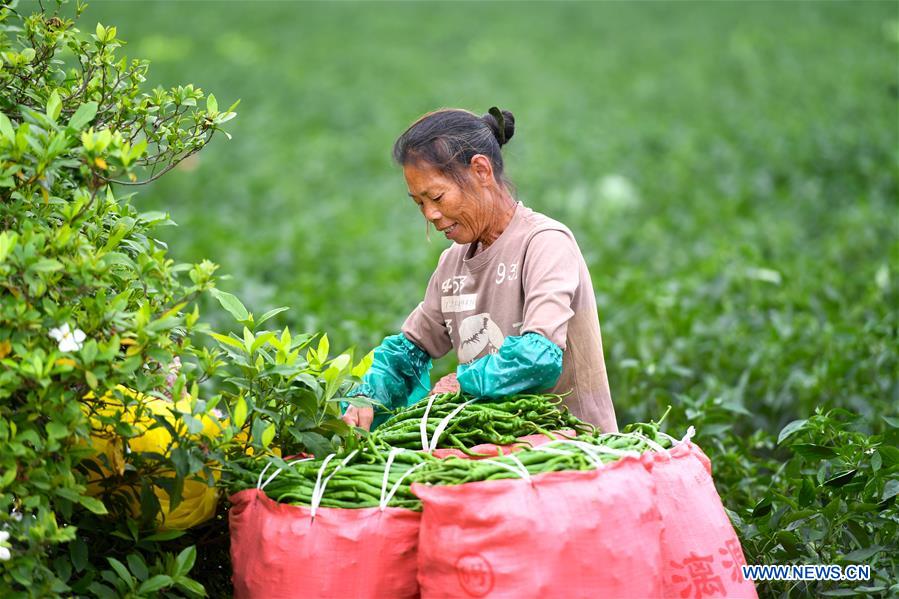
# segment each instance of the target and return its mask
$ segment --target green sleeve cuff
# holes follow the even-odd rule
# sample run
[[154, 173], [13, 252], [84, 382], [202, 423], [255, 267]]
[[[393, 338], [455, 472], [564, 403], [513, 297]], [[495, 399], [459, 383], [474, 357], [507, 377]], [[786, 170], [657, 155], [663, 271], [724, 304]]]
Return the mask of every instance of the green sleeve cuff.
[[491, 398], [495, 399], [509, 396], [528, 390], [544, 390], [550, 388], [556, 384], [562, 372], [562, 350], [548, 339], [540, 334], [531, 332], [523, 335], [507, 337], [496, 354], [490, 354], [468, 364], [460, 365], [457, 370], [457, 377], [462, 391], [477, 397]]
[[364, 377], [362, 382], [348, 394], [350, 397], [365, 396], [381, 404], [391, 410], [401, 408], [416, 402], [427, 395], [430, 390], [430, 378], [431, 360], [428, 354], [406, 338], [402, 333], [386, 337], [374, 352], [372, 365]]

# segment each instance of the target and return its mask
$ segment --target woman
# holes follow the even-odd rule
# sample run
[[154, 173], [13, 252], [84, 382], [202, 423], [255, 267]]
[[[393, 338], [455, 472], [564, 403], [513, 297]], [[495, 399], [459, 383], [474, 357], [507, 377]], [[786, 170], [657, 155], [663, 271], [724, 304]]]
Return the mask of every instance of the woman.
[[[409, 193], [427, 221], [455, 243], [442, 254], [421, 303], [406, 320], [400, 334], [387, 337], [375, 351], [373, 365], [354, 393], [392, 409], [410, 404], [428, 394], [431, 361], [454, 349], [460, 362], [456, 375], [461, 390], [477, 397], [498, 398], [525, 391], [571, 392], [564, 401], [574, 415], [608, 432], [617, 430], [605, 367], [594, 293], [586, 264], [569, 228], [516, 202], [505, 177], [500, 148], [515, 134], [513, 114], [492, 108], [483, 118], [464, 110], [446, 109], [424, 115], [400, 136], [393, 148], [394, 159], [402, 166]], [[375, 416], [372, 407], [349, 406], [343, 418], [347, 423], [369, 429]]]

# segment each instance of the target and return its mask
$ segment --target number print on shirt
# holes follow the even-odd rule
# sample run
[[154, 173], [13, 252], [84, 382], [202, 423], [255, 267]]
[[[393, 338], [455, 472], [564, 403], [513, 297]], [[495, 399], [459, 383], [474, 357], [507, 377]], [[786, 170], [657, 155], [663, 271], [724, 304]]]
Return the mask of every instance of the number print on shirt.
[[460, 275], [461, 276], [456, 276], [446, 279], [441, 285], [441, 289], [445, 294], [449, 293], [456, 294], [461, 291], [468, 277]]
[[446, 319], [445, 322], [447, 330], [448, 335], [452, 336], [453, 332], [453, 321], [449, 319]]
[[515, 281], [518, 277], [518, 263], [514, 263], [507, 265], [504, 263], [498, 263], [495, 284], [501, 284], [506, 281]]

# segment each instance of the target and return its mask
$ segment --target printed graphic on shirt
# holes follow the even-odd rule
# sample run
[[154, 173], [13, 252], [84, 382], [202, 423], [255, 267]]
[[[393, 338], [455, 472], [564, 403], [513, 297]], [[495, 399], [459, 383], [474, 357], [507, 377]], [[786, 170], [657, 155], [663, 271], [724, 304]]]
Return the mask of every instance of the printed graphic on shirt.
[[483, 313], [465, 318], [459, 325], [459, 348], [457, 354], [460, 363], [469, 363], [476, 358], [486, 349], [488, 353], [497, 353], [505, 338], [500, 328], [491, 318], [489, 313]]
[[448, 294], [449, 293], [456, 294], [460, 293], [468, 277], [463, 275], [454, 276], [443, 281], [441, 288], [444, 294]]
[[460, 295], [445, 296], [441, 297], [441, 309], [443, 313], [455, 313], [473, 310], [475, 309], [477, 294], [466, 294]]

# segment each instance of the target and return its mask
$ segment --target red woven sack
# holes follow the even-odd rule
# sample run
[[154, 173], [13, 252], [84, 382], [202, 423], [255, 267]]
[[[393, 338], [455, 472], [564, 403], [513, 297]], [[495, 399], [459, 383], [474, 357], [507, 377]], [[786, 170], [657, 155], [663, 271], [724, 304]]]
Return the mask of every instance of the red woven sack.
[[260, 489], [247, 489], [231, 496], [232, 507], [229, 513], [234, 592], [236, 599], [321, 598], [347, 599], [413, 598], [418, 596], [416, 553], [419, 531], [420, 513], [405, 509], [388, 507], [381, 511], [379, 507], [355, 509], [318, 508], [313, 519], [311, 508], [278, 503], [270, 499]]
[[664, 453], [647, 452], [643, 457], [644, 462], [651, 471], [655, 484], [662, 521], [662, 564], [663, 596], [684, 599], [703, 599], [717, 597], [758, 599], [753, 582], [743, 580], [740, 567], [745, 561], [739, 540], [723, 506], [712, 480], [710, 459], [694, 444], [687, 441]]
[[471, 597], [563, 597], [567, 598], [628, 597], [652, 598], [660, 596], [659, 578], [661, 521], [656, 507], [652, 477], [638, 458], [625, 458], [596, 470], [552, 472], [527, 478], [486, 481], [450, 486], [426, 486], [413, 482], [412, 491], [424, 501], [419, 546], [419, 581], [423, 599]]

